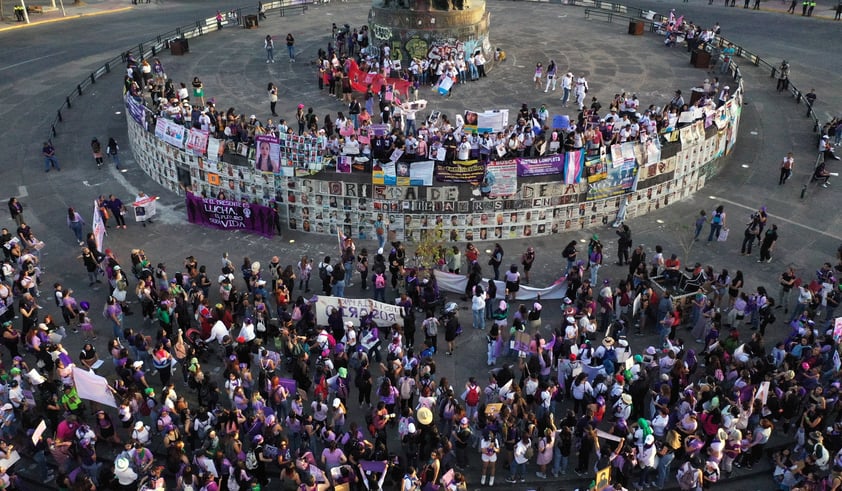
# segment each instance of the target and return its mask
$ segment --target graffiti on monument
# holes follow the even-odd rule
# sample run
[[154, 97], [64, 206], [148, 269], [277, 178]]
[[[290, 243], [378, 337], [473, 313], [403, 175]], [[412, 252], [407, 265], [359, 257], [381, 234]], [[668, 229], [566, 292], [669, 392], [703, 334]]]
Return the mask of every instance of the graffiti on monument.
[[391, 28], [387, 26], [384, 26], [376, 24], [372, 26], [372, 31], [374, 38], [383, 41], [389, 40], [393, 37], [393, 32]]
[[465, 40], [460, 40], [452, 37], [448, 37], [427, 39], [418, 35], [414, 35], [404, 43], [404, 48], [410, 57], [419, 59], [428, 58], [432, 60], [448, 59], [452, 54], [459, 58], [464, 58], [471, 55], [478, 50], [486, 51], [489, 44], [485, 37]]

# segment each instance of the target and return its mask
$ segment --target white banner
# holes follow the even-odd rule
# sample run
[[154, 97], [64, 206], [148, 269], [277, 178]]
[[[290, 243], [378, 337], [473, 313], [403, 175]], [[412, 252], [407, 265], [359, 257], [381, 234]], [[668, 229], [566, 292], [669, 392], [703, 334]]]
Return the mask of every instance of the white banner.
[[[515, 297], [518, 300], [528, 300], [537, 299], [538, 294], [543, 299], [553, 300], [562, 299], [565, 295], [567, 287], [564, 278], [561, 278], [550, 286], [543, 288], [537, 288], [521, 284], [520, 288]], [[435, 271], [436, 279], [440, 289], [451, 292], [463, 294], [467, 286], [467, 276], [438, 271]], [[505, 282], [497, 281], [497, 286], [498, 298], [504, 298], [505, 294]], [[488, 280], [483, 278], [483, 285], [487, 285]]]
[[105, 378], [94, 373], [73, 366], [73, 376], [76, 389], [80, 398], [97, 402], [112, 407], [117, 408], [118, 406]]
[[329, 315], [340, 307], [341, 302], [343, 321], [351, 321], [354, 325], [359, 326], [361, 318], [367, 316], [373, 309], [375, 323], [379, 326], [390, 326], [396, 323], [402, 324], [401, 308], [395, 305], [380, 302], [369, 299], [358, 299], [327, 296], [317, 296], [316, 308], [317, 324], [322, 325], [327, 325]]
[[106, 228], [104, 224], [99, 206], [98, 199], [93, 199], [93, 208], [92, 227], [96, 243], [99, 251], [104, 251], [104, 237], [106, 233]]
[[148, 221], [156, 215], [156, 203], [159, 197], [155, 196], [150, 196], [136, 201], [132, 203], [133, 208], [135, 211], [135, 218], [137, 222]]

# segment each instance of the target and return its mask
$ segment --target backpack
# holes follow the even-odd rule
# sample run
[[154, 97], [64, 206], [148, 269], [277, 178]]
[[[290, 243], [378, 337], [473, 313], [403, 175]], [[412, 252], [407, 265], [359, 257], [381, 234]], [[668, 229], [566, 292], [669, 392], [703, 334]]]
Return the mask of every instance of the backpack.
[[326, 266], [325, 266], [324, 263], [320, 264], [318, 268], [319, 272], [319, 276], [320, 280], [325, 281], [329, 281], [330, 279], [330, 275], [328, 274]]
[[245, 465], [246, 469], [253, 470], [257, 468], [258, 462], [254, 450], [252, 449], [246, 454]]
[[711, 223], [714, 224], [721, 224], [722, 220], [721, 217], [721, 213], [716, 213], [712, 218]]
[[406, 400], [410, 399], [412, 395], [412, 391], [413, 387], [411, 383], [412, 379], [406, 376], [401, 383], [400, 390], [400, 395], [402, 399]]
[[680, 488], [683, 490], [688, 490], [695, 489], [696, 486], [698, 486], [698, 469], [691, 467], [688, 469], [681, 469], [677, 475]]
[[479, 402], [479, 387], [474, 385], [468, 388], [468, 391], [466, 395], [465, 401], [468, 406], [473, 407], [477, 406]]
[[386, 284], [385, 278], [384, 274], [380, 273], [376, 274], [375, 273], [374, 285], [375, 283], [375, 288], [385, 288]]

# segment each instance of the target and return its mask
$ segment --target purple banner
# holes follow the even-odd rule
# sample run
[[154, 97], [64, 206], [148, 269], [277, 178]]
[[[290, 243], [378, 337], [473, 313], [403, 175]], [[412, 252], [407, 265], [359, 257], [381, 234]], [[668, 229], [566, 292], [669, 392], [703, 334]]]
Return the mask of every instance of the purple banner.
[[258, 234], [272, 238], [275, 232], [274, 221], [275, 210], [266, 206], [243, 202], [203, 198], [188, 193], [186, 197], [186, 204], [189, 222], [223, 230], [241, 230]]
[[127, 94], [125, 98], [127, 110], [133, 119], [139, 124], [146, 128], [145, 119], [145, 113], [144, 115], [145, 108], [142, 103], [142, 101], [137, 100], [132, 96]]
[[517, 173], [518, 177], [531, 176], [558, 175], [563, 173], [564, 166], [565, 154], [556, 154], [537, 158], [521, 158], [517, 159]]

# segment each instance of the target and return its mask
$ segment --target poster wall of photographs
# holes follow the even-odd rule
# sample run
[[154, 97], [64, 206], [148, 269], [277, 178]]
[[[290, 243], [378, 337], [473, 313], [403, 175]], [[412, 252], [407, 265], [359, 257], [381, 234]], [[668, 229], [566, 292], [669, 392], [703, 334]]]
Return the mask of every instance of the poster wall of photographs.
[[[740, 109], [737, 103], [713, 114], [709, 124], [701, 128], [697, 125], [685, 137], [686, 142], [674, 156], [662, 159], [659, 149], [641, 146], [622, 152], [623, 164], [614, 167], [610, 152], [583, 162], [582, 179], [573, 185], [557, 181], [538, 182], [540, 177], [514, 177], [515, 186], [498, 191], [501, 196], [479, 200], [465, 184], [442, 182], [420, 185], [399, 185], [405, 183], [344, 182], [343, 174], [323, 171], [324, 162], [318, 142], [307, 143], [293, 138], [278, 140], [278, 157], [280, 173], [257, 171], [254, 147], [231, 145], [209, 136], [205, 153], [195, 151], [204, 139], [194, 135], [192, 149], [181, 149], [155, 137], [154, 131], [147, 131], [127, 115], [130, 141], [138, 165], [158, 183], [175, 193], [189, 192], [217, 199], [242, 200], [268, 205], [282, 202], [281, 213], [285, 225], [291, 229], [333, 236], [338, 232], [363, 240], [375, 238], [373, 223], [381, 213], [388, 222], [389, 240], [418, 241], [430, 235], [446, 242], [483, 241], [556, 234], [613, 223], [625, 200], [625, 218], [635, 218], [686, 198], [702, 188], [717, 168], [712, 162], [727, 153], [733, 145]], [[230, 151], [242, 155], [249, 165], [235, 165], [225, 161]], [[504, 168], [509, 176], [516, 169]], [[635, 175], [636, 186], [628, 186]]]

